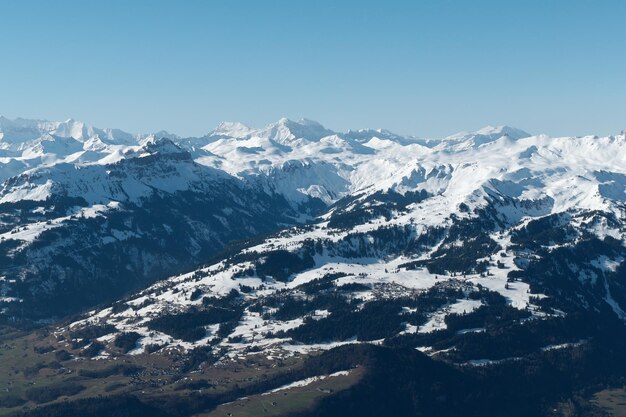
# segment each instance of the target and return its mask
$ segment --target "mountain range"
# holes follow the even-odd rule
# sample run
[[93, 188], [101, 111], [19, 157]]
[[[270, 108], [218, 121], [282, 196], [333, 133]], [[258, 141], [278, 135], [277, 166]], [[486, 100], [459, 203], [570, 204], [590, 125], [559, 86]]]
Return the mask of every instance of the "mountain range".
[[[20, 374], [14, 400], [50, 416], [66, 396], [77, 407], [110, 407], [110, 403], [90, 402], [99, 391], [95, 381], [123, 384], [107, 392], [112, 398], [139, 399], [137, 415], [216, 415], [249, 413], [270, 397], [269, 415], [381, 415], [380, 403], [391, 407], [386, 386], [404, 378], [412, 381], [397, 404], [397, 415], [481, 415], [589, 415], [604, 412], [588, 396], [620, 384], [626, 349], [626, 136], [548, 137], [501, 125], [429, 140], [376, 129], [333, 132], [315, 121], [282, 119], [261, 129], [226, 121], [203, 137], [185, 138], [165, 132], [136, 135], [113, 129], [98, 129], [77, 121], [55, 122], [0, 118], [0, 321], [31, 345], [42, 368]], [[40, 402], [29, 397], [27, 385], [48, 373], [62, 386], [77, 385], [76, 389]], [[514, 399], [510, 403], [495, 401], [493, 414], [481, 405], [467, 410], [470, 401], [483, 401], [486, 386]], [[121, 361], [136, 364], [138, 369], [105, 371]], [[457, 395], [460, 382], [477, 387], [462, 398]], [[200, 405], [180, 406], [181, 390]], [[517, 376], [542, 392], [515, 385]], [[434, 380], [415, 374], [432, 367]], [[598, 356], [611, 363], [588, 367]], [[86, 378], [68, 381], [67, 370]], [[553, 386], [549, 381], [566, 379], [568, 386]], [[88, 377], [89, 372], [112, 372], [108, 376]], [[151, 402], [165, 391], [167, 400]]]

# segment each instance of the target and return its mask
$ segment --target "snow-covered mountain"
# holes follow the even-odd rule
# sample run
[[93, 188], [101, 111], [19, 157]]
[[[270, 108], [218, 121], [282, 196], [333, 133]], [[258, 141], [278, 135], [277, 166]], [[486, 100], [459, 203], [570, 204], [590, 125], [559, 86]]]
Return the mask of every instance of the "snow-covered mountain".
[[[410, 262], [440, 274], [468, 272], [486, 273], [488, 269], [471, 264], [508, 247], [519, 230], [544, 219], [576, 229], [585, 236], [623, 240], [622, 222], [626, 198], [626, 138], [622, 135], [607, 137], [564, 137], [532, 136], [521, 130], [505, 126], [484, 128], [474, 132], [462, 132], [439, 140], [400, 136], [379, 128], [336, 133], [313, 121], [283, 119], [258, 130], [239, 123], [224, 123], [202, 138], [159, 138], [157, 134], [133, 135], [114, 129], [98, 129], [77, 121], [55, 122], [1, 119], [0, 124], [0, 170], [6, 177], [0, 193], [0, 230], [4, 301], [10, 307], [20, 300], [45, 300], [63, 290], [70, 299], [82, 291], [82, 283], [108, 286], [112, 273], [106, 267], [93, 274], [93, 259], [121, 252], [139, 280], [132, 285], [121, 285], [115, 294], [209, 260], [208, 254], [237, 239], [248, 238], [297, 222], [313, 222], [305, 232], [287, 232], [292, 237], [272, 244], [287, 250], [313, 240], [324, 246], [314, 264], [324, 270], [326, 264], [343, 263], [327, 256], [352, 259], [354, 254], [375, 259], [388, 271]], [[490, 250], [475, 249], [474, 260], [454, 270], [440, 260], [458, 256], [445, 254], [443, 248], [453, 249], [477, 237], [460, 233], [466, 227], [479, 234]], [[179, 233], [184, 237], [174, 253], [166, 241]], [[610, 270], [620, 266], [620, 257], [598, 262]], [[524, 266], [521, 255], [509, 254], [519, 269]], [[519, 306], [530, 306], [529, 296], [520, 295]], [[493, 273], [502, 277], [497, 285], [501, 290], [509, 275]], [[374, 237], [382, 232], [394, 234], [392, 239]], [[616, 312], [621, 315], [622, 305], [609, 301]], [[126, 246], [136, 238], [139, 243], [131, 252]], [[151, 248], [147, 241], [162, 242]], [[89, 251], [83, 250], [87, 235]], [[399, 244], [413, 249], [400, 251]], [[570, 235], [568, 245], [577, 241]]]
[[[250, 128], [240, 123], [224, 123], [202, 138], [183, 138], [168, 134], [169, 139], [190, 153], [196, 163], [218, 169], [248, 182], [256, 182], [268, 191], [281, 194], [294, 205], [318, 199], [330, 205], [344, 196], [392, 189], [399, 191], [418, 188], [444, 194], [457, 203], [482, 186], [495, 187], [502, 193], [542, 194], [555, 200], [556, 212], [584, 204], [589, 208], [603, 206], [603, 198], [619, 198], [619, 191], [598, 176], [599, 172], [622, 172], [624, 135], [611, 137], [550, 138], [544, 135], [532, 136], [521, 130], [505, 126], [484, 128], [474, 132], [462, 132], [440, 140], [403, 137], [381, 129], [366, 129], [341, 133], [330, 131], [318, 123], [308, 120], [293, 121], [282, 119], [261, 129]], [[53, 122], [18, 119], [14, 121], [0, 118], [0, 147], [4, 152], [0, 164], [3, 180], [25, 173], [35, 175], [45, 168], [47, 173], [72, 166], [104, 165], [139, 156], [142, 146], [158, 139], [160, 134], [133, 135], [114, 129], [98, 129], [77, 121]], [[559, 188], [567, 178], [578, 178], [571, 186], [587, 190], [563, 196]], [[4, 188], [1, 201], [21, 198], [23, 190]], [[533, 185], [526, 181], [531, 177], [535, 180]]]
[[115, 298], [132, 288], [137, 289], [155, 280], [202, 263], [230, 242], [266, 233], [293, 223], [301, 216], [279, 195], [265, 193], [224, 172], [195, 163], [189, 153], [167, 139], [159, 139], [126, 148], [117, 162], [71, 163], [64, 161], [28, 170], [5, 181], [0, 198], [0, 250], [2, 261], [0, 268], [2, 300], [11, 315], [28, 303], [27, 315], [36, 318], [56, 316]]

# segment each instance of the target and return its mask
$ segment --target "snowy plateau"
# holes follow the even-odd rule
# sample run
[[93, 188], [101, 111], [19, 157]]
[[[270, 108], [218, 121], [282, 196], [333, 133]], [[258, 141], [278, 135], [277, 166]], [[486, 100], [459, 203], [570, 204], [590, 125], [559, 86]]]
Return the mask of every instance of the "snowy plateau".
[[[456, 366], [475, 368], [509, 366], [533, 355], [556, 355], [590, 346], [609, 330], [622, 332], [626, 315], [626, 136], [548, 137], [501, 125], [432, 139], [397, 135], [381, 128], [334, 132], [314, 121], [282, 119], [261, 129], [227, 121], [203, 137], [184, 138], [165, 132], [136, 135], [113, 129], [99, 129], [74, 120], [59, 122], [0, 118], [0, 303], [2, 322], [47, 328], [45, 343], [77, 362], [140, 361], [156, 357], [172, 357], [185, 375], [202, 369], [202, 362], [222, 366], [234, 363], [286, 363], [308, 355], [363, 346], [405, 348]], [[244, 389], [217, 409], [237, 415], [230, 409], [310, 387], [325, 395], [329, 387], [362, 377], [358, 366], [343, 366], [321, 374], [298, 374], [250, 397]]]

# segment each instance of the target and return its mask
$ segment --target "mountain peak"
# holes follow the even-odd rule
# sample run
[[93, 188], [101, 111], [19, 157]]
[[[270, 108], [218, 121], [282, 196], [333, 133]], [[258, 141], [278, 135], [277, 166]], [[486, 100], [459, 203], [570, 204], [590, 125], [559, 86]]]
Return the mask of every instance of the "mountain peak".
[[477, 146], [505, 137], [515, 140], [531, 136], [530, 134], [520, 129], [504, 125], [499, 126], [495, 126], [488, 125], [476, 131], [463, 131], [447, 137], [443, 141], [458, 143], [466, 143], [473, 146]]
[[217, 127], [213, 131], [209, 133], [209, 136], [226, 136], [238, 138], [242, 138], [247, 136], [251, 133], [253, 129], [243, 123], [239, 122], [234, 122], [224, 121], [219, 123]]
[[270, 124], [266, 127], [276, 126], [295, 127], [299, 127], [304, 126], [316, 128], [325, 129], [323, 125], [316, 121], [310, 119], [302, 118], [295, 120], [290, 119], [285, 117], [282, 117], [276, 122]]
[[281, 143], [288, 142], [299, 139], [304, 139], [312, 141], [316, 141], [324, 137], [336, 134], [331, 130], [327, 129], [318, 122], [308, 119], [301, 118], [297, 122], [284, 117], [269, 125], [258, 132], [259, 136], [266, 137]]
[[486, 136], [493, 136], [500, 135], [498, 137], [507, 136], [512, 139], [518, 139], [531, 136], [530, 134], [520, 129], [506, 125], [494, 126], [489, 125], [482, 128], [475, 132], [476, 134]]
[[165, 155], [172, 156], [187, 155], [191, 156], [186, 151], [177, 145], [171, 140], [168, 138], [163, 137], [159, 138], [153, 138], [147, 141], [143, 148], [145, 151], [151, 155]]
[[374, 129], [368, 129], [348, 130], [343, 136], [349, 139], [355, 140], [359, 142], [366, 142], [370, 140], [374, 137], [381, 139], [385, 139], [395, 141], [402, 139], [402, 137], [388, 130], [380, 128]]
[[316, 121], [309, 119], [305, 118], [301, 118], [296, 121], [290, 119], [285, 117], [281, 117], [274, 125], [292, 126], [296, 125], [314, 127], [324, 129], [326, 128], [320, 123]]

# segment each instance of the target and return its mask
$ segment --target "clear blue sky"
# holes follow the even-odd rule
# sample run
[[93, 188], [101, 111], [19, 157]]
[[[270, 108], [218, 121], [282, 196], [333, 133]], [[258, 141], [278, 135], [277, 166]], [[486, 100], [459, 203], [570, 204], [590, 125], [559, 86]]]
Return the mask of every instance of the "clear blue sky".
[[102, 127], [117, 127], [134, 132], [165, 130], [184, 135], [202, 135], [222, 120], [238, 120], [257, 127], [282, 117], [309, 117], [337, 130], [365, 127], [383, 127], [405, 134], [440, 136], [489, 124], [508, 124], [536, 133], [563, 134], [611, 134], [626, 128], [626, 0], [426, 1], [271, 1], [236, 1], [0, 0], [0, 115], [60, 120], [72, 117]]

